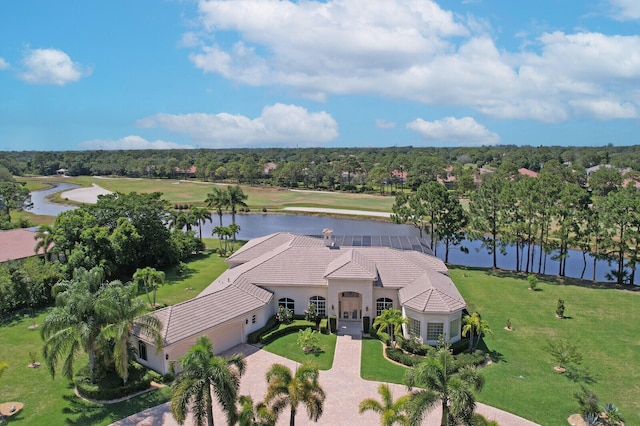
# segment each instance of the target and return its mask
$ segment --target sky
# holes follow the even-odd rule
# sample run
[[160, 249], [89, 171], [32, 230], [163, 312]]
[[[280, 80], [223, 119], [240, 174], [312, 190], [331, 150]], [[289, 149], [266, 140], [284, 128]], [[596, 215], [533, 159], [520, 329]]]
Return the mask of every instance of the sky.
[[443, 147], [506, 145], [550, 145], [577, 146], [632, 145], [640, 144], [640, 0], [523, 0], [333, 0], [317, 1], [231, 0], [120, 0], [98, 1], [3, 0], [0, 4], [0, 147], [1, 151], [124, 149], [302, 147], [386, 147], [390, 146]]

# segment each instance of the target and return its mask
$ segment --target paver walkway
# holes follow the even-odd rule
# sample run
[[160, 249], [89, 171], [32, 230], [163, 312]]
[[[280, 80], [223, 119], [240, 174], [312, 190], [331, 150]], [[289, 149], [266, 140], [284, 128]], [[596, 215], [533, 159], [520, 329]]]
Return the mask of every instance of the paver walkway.
[[[327, 395], [324, 406], [324, 412], [317, 423], [311, 422], [308, 418], [304, 407], [299, 407], [296, 419], [296, 425], [379, 425], [379, 416], [370, 411], [360, 415], [358, 411], [359, 402], [366, 398], [380, 399], [377, 390], [379, 382], [367, 381], [360, 378], [361, 334], [359, 330], [343, 326], [338, 334], [333, 366], [329, 371], [320, 371], [320, 382]], [[294, 370], [298, 363], [249, 345], [240, 345], [229, 351], [233, 353], [242, 352], [246, 356], [247, 368], [241, 382], [240, 394], [250, 395], [255, 402], [262, 400], [267, 388], [265, 374], [272, 364], [281, 363]], [[141, 412], [113, 424], [115, 426], [173, 426], [177, 425], [170, 412], [170, 405], [167, 403]], [[497, 421], [501, 426], [535, 426], [536, 424], [507, 412], [479, 403], [476, 410], [488, 419]], [[440, 422], [440, 412], [436, 409], [429, 414], [422, 424], [426, 426], [438, 426]], [[405, 385], [389, 384], [395, 399], [407, 393]], [[220, 407], [216, 405], [214, 409], [215, 423], [219, 425], [226, 424], [226, 419], [221, 413]], [[289, 421], [289, 411], [287, 407], [279, 418], [278, 425], [287, 425]], [[191, 425], [193, 420], [188, 416], [186, 424]]]

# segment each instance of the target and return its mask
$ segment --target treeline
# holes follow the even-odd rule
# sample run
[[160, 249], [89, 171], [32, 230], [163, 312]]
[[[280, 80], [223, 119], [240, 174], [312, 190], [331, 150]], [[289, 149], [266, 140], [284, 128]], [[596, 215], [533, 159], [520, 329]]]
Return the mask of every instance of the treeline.
[[[413, 194], [398, 194], [393, 210], [395, 222], [411, 223], [422, 229], [429, 229], [433, 247], [435, 242], [444, 240], [446, 249], [461, 242], [461, 232], [467, 231], [470, 238], [479, 239], [493, 256], [493, 267], [497, 268], [497, 256], [509, 246], [515, 248], [516, 264], [508, 267], [519, 272], [565, 275], [567, 259], [570, 247], [582, 251], [583, 265], [581, 277], [583, 279], [589, 256], [593, 264], [593, 280], [595, 280], [597, 260], [607, 260], [613, 267], [606, 277], [619, 284], [635, 284], [636, 267], [640, 258], [640, 193], [637, 175], [633, 172], [622, 173], [614, 167], [602, 167], [590, 174], [587, 182], [580, 172], [552, 160], [544, 165], [538, 177], [523, 176], [511, 167], [499, 167], [495, 173], [485, 174], [477, 190], [471, 193], [468, 212], [460, 209], [460, 201], [441, 185], [434, 182], [422, 186]], [[548, 271], [546, 265], [548, 257], [559, 262], [558, 271]]]
[[91, 175], [108, 175], [128, 177], [165, 178], [196, 178], [209, 181], [227, 181], [250, 184], [260, 183], [288, 187], [303, 185], [310, 188], [339, 189], [352, 189], [356, 185], [372, 188], [408, 184], [414, 191], [422, 184], [443, 176], [445, 167], [452, 166], [459, 178], [470, 166], [478, 168], [486, 166], [497, 168], [507, 163], [519, 168], [523, 167], [537, 172], [551, 159], [563, 164], [571, 164], [573, 169], [582, 170], [600, 164], [610, 164], [620, 168], [640, 169], [640, 146], [619, 147], [608, 145], [601, 147], [530, 147], [506, 146], [439, 148], [397, 147], [379, 148], [288, 148], [193, 150], [68, 151], [37, 152], [29, 151], [0, 153], [0, 167], [5, 167], [14, 175], [53, 175], [62, 168], [70, 176]]

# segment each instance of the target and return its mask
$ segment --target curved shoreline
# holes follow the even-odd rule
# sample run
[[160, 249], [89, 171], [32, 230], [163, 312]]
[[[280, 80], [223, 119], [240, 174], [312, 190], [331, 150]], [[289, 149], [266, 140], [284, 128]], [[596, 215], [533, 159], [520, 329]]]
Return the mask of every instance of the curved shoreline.
[[103, 195], [112, 194], [112, 192], [101, 187], [97, 184], [93, 183], [91, 187], [86, 187], [78, 188], [63, 192], [59, 195], [63, 198], [65, 198], [75, 202], [83, 203], [96, 204], [99, 195]]

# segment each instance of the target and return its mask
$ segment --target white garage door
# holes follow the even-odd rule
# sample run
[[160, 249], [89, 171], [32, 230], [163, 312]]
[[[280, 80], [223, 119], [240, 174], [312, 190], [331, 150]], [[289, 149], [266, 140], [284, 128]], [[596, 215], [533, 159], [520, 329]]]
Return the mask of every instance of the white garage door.
[[217, 354], [233, 347], [241, 343], [242, 343], [242, 325], [240, 322], [218, 327], [217, 327], [208, 334], [213, 344], [214, 352]]

